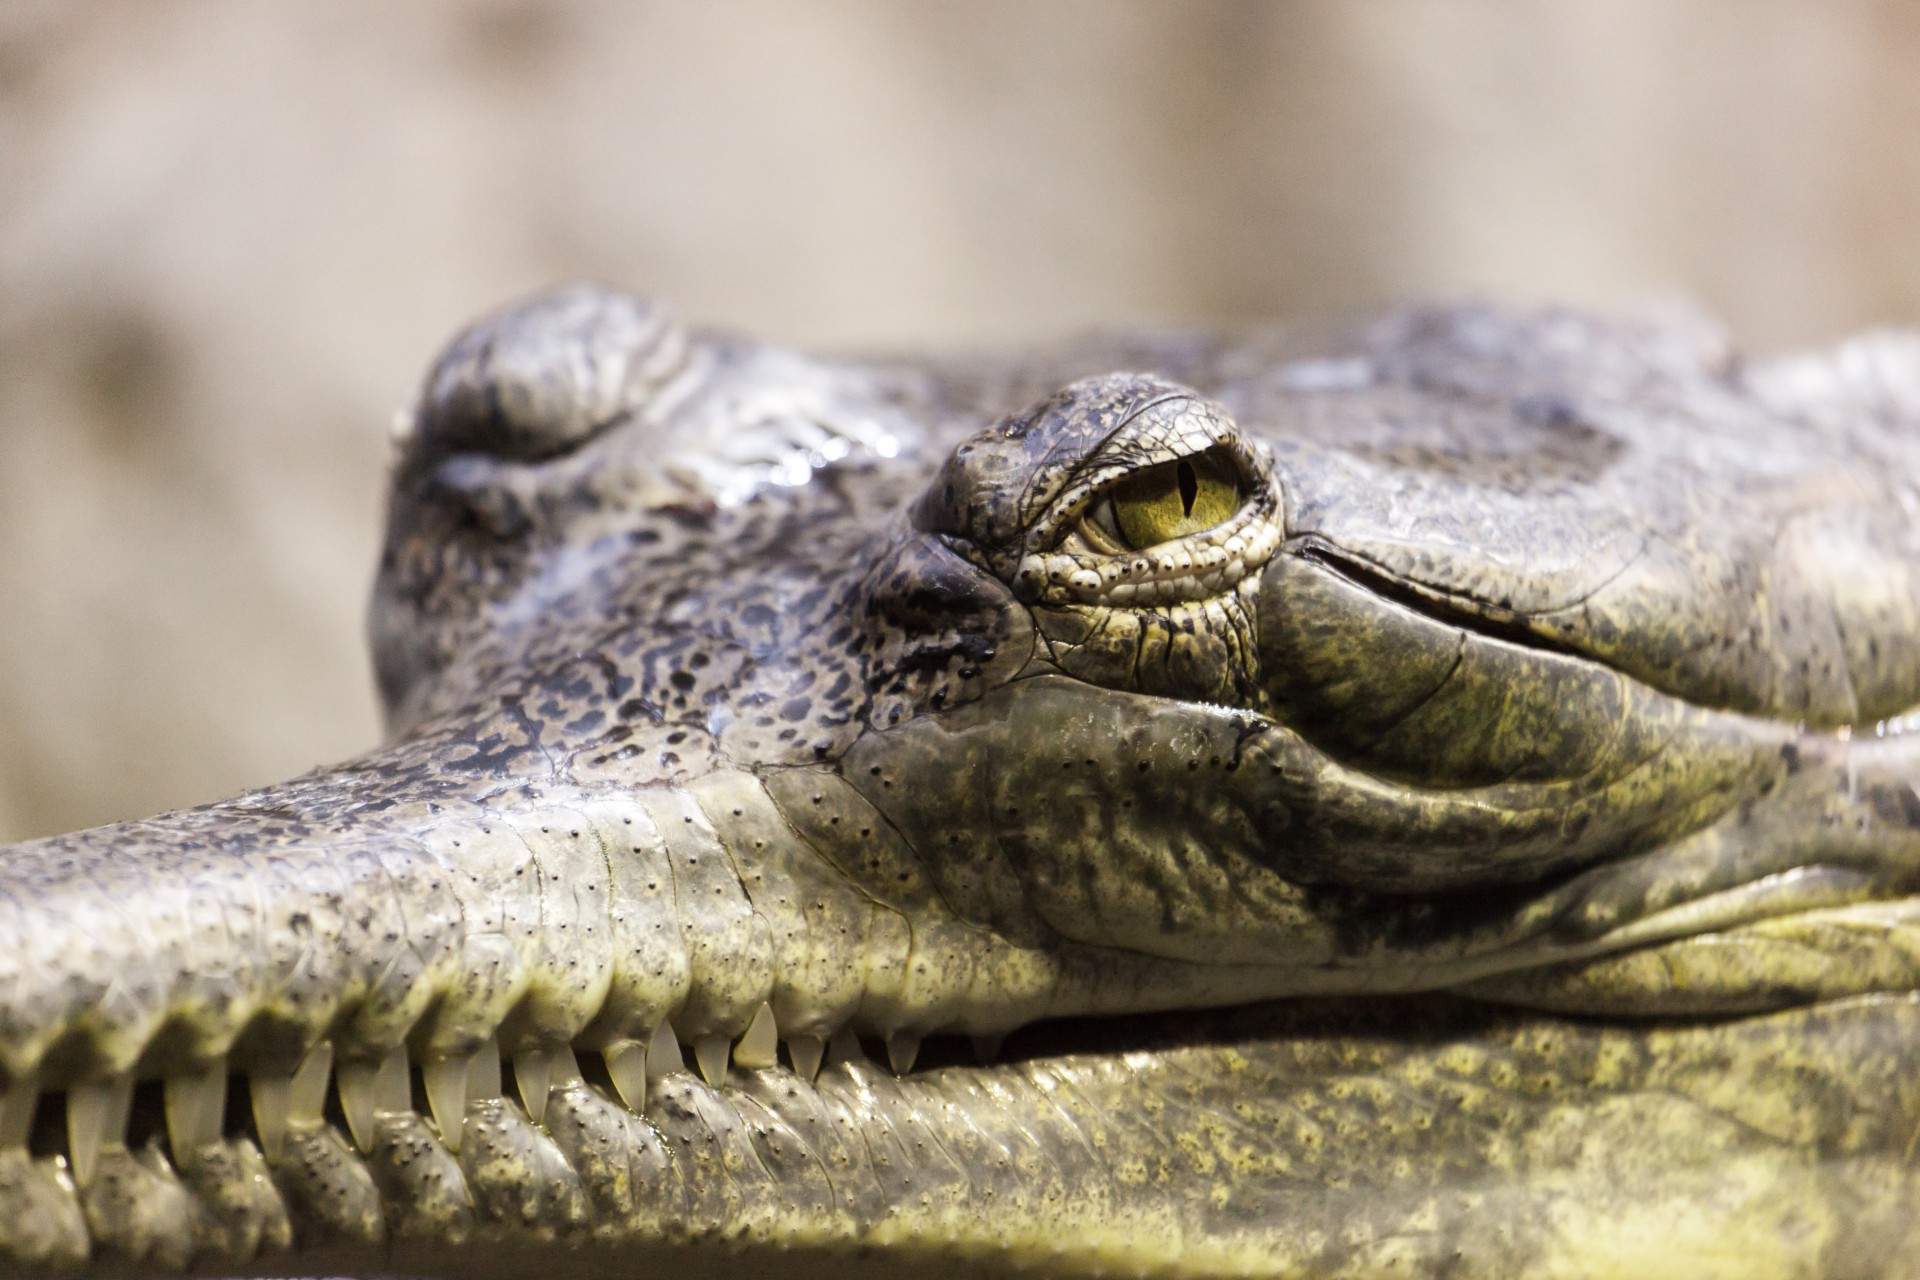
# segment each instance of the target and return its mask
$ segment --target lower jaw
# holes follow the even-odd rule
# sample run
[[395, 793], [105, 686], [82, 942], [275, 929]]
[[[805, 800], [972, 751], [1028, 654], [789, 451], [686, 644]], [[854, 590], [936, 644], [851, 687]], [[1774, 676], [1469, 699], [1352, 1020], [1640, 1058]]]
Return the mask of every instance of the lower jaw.
[[681, 1072], [654, 1081], [643, 1115], [626, 1110], [603, 1081], [572, 1079], [554, 1085], [539, 1125], [507, 1097], [470, 1103], [456, 1156], [420, 1111], [383, 1112], [364, 1156], [335, 1119], [295, 1131], [270, 1168], [241, 1122], [222, 1140], [176, 1161], [157, 1139], [103, 1151], [88, 1187], [77, 1191], [58, 1153], [0, 1152], [0, 1262], [6, 1271], [236, 1269], [303, 1274], [625, 1272], [656, 1264], [679, 1273], [885, 1274], [995, 1271], [1020, 1263], [1059, 1273], [1276, 1274], [1533, 1274], [1553, 1270], [1695, 1276], [1713, 1258], [1750, 1268], [1880, 1274], [1911, 1252], [1908, 1218], [1920, 1184], [1905, 1168], [1920, 1111], [1920, 999], [1880, 994], [1746, 1018], [1626, 1025], [1526, 1013], [1439, 995], [1372, 1000], [1288, 1001], [1215, 1012], [1039, 1025], [1013, 1035], [996, 1067], [934, 1065], [900, 1077], [863, 1060], [830, 1064], [812, 1084], [782, 1068], [732, 1072], [719, 1088]]

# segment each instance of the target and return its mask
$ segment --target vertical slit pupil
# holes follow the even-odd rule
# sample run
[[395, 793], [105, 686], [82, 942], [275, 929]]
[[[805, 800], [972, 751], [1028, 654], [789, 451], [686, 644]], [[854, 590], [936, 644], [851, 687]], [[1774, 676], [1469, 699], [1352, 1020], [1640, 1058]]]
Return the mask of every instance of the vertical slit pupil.
[[1190, 518], [1197, 495], [1198, 485], [1196, 473], [1190, 461], [1182, 460], [1177, 465], [1177, 482], [1183, 505], [1184, 514]]

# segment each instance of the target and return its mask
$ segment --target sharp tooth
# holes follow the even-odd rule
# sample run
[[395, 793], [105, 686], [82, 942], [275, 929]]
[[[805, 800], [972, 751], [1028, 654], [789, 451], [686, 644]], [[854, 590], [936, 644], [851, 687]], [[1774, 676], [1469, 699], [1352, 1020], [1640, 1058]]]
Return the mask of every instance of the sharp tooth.
[[991, 1034], [971, 1036], [972, 1048], [977, 1061], [983, 1065], [990, 1065], [998, 1059], [1005, 1039], [1004, 1034]]
[[571, 1046], [566, 1043], [550, 1050], [550, 1068], [549, 1089], [550, 1093], [582, 1078], [577, 1058]]
[[604, 1050], [603, 1057], [610, 1077], [621, 1100], [630, 1111], [644, 1113], [647, 1079], [648, 1053], [646, 1047], [634, 1042], [624, 1042]]
[[491, 1101], [500, 1097], [503, 1092], [501, 1062], [501, 1056], [497, 1040], [488, 1039], [471, 1056], [467, 1078], [467, 1096], [469, 1100]]
[[90, 1183], [97, 1164], [98, 1153], [103, 1145], [123, 1146], [131, 1102], [133, 1082], [130, 1074], [123, 1074], [103, 1083], [74, 1085], [68, 1089], [68, 1146], [76, 1182], [85, 1187]]
[[332, 1074], [334, 1055], [330, 1042], [322, 1041], [309, 1050], [290, 1080], [287, 1095], [286, 1122], [301, 1128], [313, 1128], [323, 1123], [326, 1097]]
[[337, 1088], [340, 1101], [354, 1145], [364, 1154], [371, 1150], [373, 1134], [375, 1078], [379, 1070], [378, 1065], [344, 1060], [337, 1071]]
[[255, 1127], [260, 1139], [261, 1153], [269, 1163], [276, 1163], [283, 1157], [288, 1129], [290, 1078], [257, 1074], [248, 1075]]
[[889, 1063], [896, 1076], [903, 1076], [911, 1071], [920, 1048], [921, 1038], [918, 1034], [901, 1030], [887, 1037], [886, 1046]]
[[817, 1078], [825, 1051], [825, 1043], [818, 1035], [798, 1035], [788, 1041], [789, 1054], [796, 1073], [811, 1083]]
[[779, 1040], [777, 1024], [769, 1003], [763, 1002], [745, 1032], [733, 1048], [733, 1060], [744, 1069], [765, 1069], [776, 1065]]
[[648, 1044], [646, 1060], [650, 1079], [657, 1079], [685, 1069], [685, 1063], [678, 1037], [670, 1023], [664, 1021], [656, 1030]]
[[539, 1124], [543, 1119], [551, 1084], [552, 1061], [548, 1052], [540, 1049], [523, 1050], [512, 1057], [517, 1087], [527, 1114], [534, 1124]]
[[694, 1043], [695, 1059], [701, 1074], [709, 1085], [717, 1087], [725, 1081], [730, 1050], [730, 1040], [724, 1035], [714, 1034], [698, 1037]]
[[38, 1100], [37, 1079], [29, 1075], [17, 1081], [0, 1095], [0, 1150], [23, 1148], [28, 1145]]
[[365, 1155], [371, 1151], [375, 1135], [375, 1119], [378, 1114], [404, 1112], [411, 1108], [411, 1096], [407, 1062], [404, 1049], [395, 1048], [377, 1063], [353, 1061], [341, 1063], [337, 1075], [337, 1090], [355, 1146]]
[[467, 1061], [467, 1102], [492, 1102], [502, 1093], [499, 1078], [499, 1040], [484, 1040]]
[[456, 1055], [422, 1064], [422, 1076], [430, 1110], [441, 1133], [443, 1142], [450, 1152], [459, 1154], [468, 1097], [470, 1055]]
[[224, 1118], [228, 1085], [226, 1065], [223, 1060], [206, 1071], [167, 1077], [163, 1086], [166, 1126], [175, 1164], [184, 1167], [189, 1156], [219, 1139]]
[[409, 1064], [404, 1047], [396, 1047], [381, 1061], [375, 1080], [375, 1104], [377, 1112], [404, 1113], [412, 1110], [412, 1096]]
[[849, 1025], [844, 1025], [833, 1033], [828, 1043], [828, 1059], [830, 1063], [861, 1062], [867, 1061], [863, 1048], [857, 1035]]
[[331, 1077], [333, 1054], [331, 1044], [323, 1040], [311, 1048], [290, 1077], [257, 1072], [248, 1074], [255, 1128], [259, 1136], [262, 1155], [271, 1163], [280, 1161], [285, 1153], [287, 1135], [291, 1128], [312, 1129], [323, 1122], [326, 1093]]

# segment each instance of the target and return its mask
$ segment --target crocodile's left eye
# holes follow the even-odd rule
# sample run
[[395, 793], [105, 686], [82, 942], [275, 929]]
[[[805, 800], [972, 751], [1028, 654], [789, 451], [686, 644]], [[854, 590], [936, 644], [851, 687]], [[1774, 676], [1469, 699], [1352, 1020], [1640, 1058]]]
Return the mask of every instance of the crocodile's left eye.
[[1083, 532], [1091, 544], [1104, 551], [1142, 550], [1216, 527], [1241, 508], [1240, 473], [1232, 459], [1215, 449], [1200, 454], [1155, 466], [1122, 479], [1087, 511]]
[[1200, 393], [1150, 375], [1122, 373], [1084, 380], [959, 442], [913, 513], [915, 528], [939, 538], [939, 545], [1004, 582], [1045, 643], [1045, 660], [1070, 676], [1099, 685], [1222, 705], [1253, 706], [1260, 703], [1254, 612], [1264, 571], [1287, 535], [1283, 495], [1270, 452]]

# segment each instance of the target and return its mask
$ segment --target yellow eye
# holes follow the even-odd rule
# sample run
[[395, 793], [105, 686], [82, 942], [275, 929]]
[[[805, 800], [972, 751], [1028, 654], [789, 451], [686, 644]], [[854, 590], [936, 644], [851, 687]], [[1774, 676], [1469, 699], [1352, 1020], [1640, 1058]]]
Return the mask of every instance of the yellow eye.
[[1150, 468], [1115, 485], [1109, 495], [1115, 531], [1131, 549], [1143, 549], [1212, 528], [1232, 516], [1241, 504], [1237, 470], [1229, 459], [1212, 451]]

